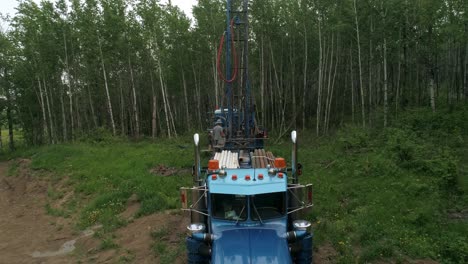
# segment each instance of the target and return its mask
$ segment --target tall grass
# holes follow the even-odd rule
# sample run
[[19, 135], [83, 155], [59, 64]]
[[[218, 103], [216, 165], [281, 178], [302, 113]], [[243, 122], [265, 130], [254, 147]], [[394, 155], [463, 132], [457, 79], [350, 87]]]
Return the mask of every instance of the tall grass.
[[377, 259], [391, 259], [403, 262], [410, 258], [429, 258], [439, 260], [443, 263], [468, 263], [468, 219], [452, 219], [449, 212], [468, 209], [468, 202], [466, 191], [460, 179], [468, 175], [460, 169], [460, 150], [466, 150], [468, 142], [463, 141], [468, 132], [466, 111], [442, 112], [435, 114], [422, 110], [405, 114], [393, 127], [376, 131], [368, 131], [352, 126], [342, 130], [334, 137], [322, 139], [322, 142], [313, 148], [303, 147], [301, 153], [302, 161], [306, 166], [304, 180], [315, 182], [315, 208], [310, 217], [315, 223], [316, 241], [318, 245], [329, 242], [338, 250], [340, 263], [367, 262]]
[[[32, 170], [45, 170], [66, 177], [75, 190], [76, 199], [86, 201], [86, 205], [81, 209], [79, 225], [84, 228], [99, 223], [104, 224], [105, 229], [112, 230], [125, 224], [124, 219], [119, 219], [118, 214], [126, 208], [126, 202], [132, 194], [136, 194], [141, 205], [138, 215], [147, 215], [159, 211], [178, 207], [178, 191], [181, 186], [190, 186], [192, 176], [187, 173], [191, 167], [193, 150], [186, 148], [190, 142], [161, 140], [157, 142], [145, 142], [133, 143], [117, 140], [112, 142], [90, 143], [79, 143], [71, 145], [62, 145], [46, 146], [22, 153], [32, 159], [31, 166]], [[150, 173], [150, 169], [160, 165], [181, 169], [185, 168], [181, 174], [166, 177]]]
[[[329, 243], [337, 250], [337, 263], [365, 263], [380, 259], [389, 259], [399, 262], [420, 258], [436, 259], [443, 263], [468, 263], [468, 225], [466, 216], [458, 219], [451, 216], [455, 213], [468, 212], [468, 141], [468, 112], [465, 106], [434, 114], [426, 110], [412, 110], [393, 121], [392, 127], [364, 131], [361, 127], [348, 126], [332, 136], [319, 138], [300, 132], [300, 143], [299, 158], [304, 167], [301, 182], [315, 184], [314, 209], [308, 217], [314, 224], [316, 248]], [[141, 205], [137, 217], [168, 209], [178, 208], [178, 187], [191, 185], [191, 177], [187, 171], [167, 178], [151, 174], [150, 169], [161, 164], [177, 168], [190, 168], [193, 163], [193, 151], [190, 137], [174, 140], [145, 141], [136, 143], [110, 137], [102, 130], [93, 135], [88, 135], [75, 144], [47, 146], [25, 150], [14, 155], [30, 157], [32, 169], [50, 171], [68, 180], [76, 195], [70, 207], [79, 211], [79, 226], [83, 228], [101, 222], [107, 232], [126, 224], [125, 219], [119, 219], [119, 213], [123, 211], [130, 196], [135, 194]], [[277, 155], [290, 159], [290, 142], [286, 138], [278, 144], [266, 147]], [[158, 245], [154, 250], [159, 251], [164, 245]]]

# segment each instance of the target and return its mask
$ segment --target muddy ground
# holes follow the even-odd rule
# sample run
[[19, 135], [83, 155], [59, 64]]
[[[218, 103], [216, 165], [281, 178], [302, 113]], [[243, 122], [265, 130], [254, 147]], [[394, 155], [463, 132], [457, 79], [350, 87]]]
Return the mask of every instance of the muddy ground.
[[[110, 249], [102, 249], [102, 241], [93, 234], [99, 231], [100, 226], [96, 226], [86, 230], [79, 230], [76, 226], [76, 216], [64, 217], [52, 216], [47, 213], [46, 206], [50, 201], [47, 193], [50, 186], [66, 193], [63, 197], [50, 206], [58, 206], [74, 194], [70, 187], [62, 186], [64, 181], [52, 179], [46, 174], [29, 170], [29, 160], [21, 160], [15, 176], [8, 176], [8, 170], [9, 164], [5, 162], [0, 163], [0, 264], [27, 263], [147, 263], [161, 263], [160, 258], [154, 249], [155, 243], [162, 243], [167, 245], [166, 250], [177, 250], [182, 245], [187, 219], [180, 211], [170, 211], [139, 218], [133, 220], [133, 215], [138, 211], [139, 205], [137, 201], [129, 201], [127, 210], [121, 215], [130, 221], [126, 226], [114, 232], [113, 239], [117, 246]], [[184, 263], [186, 257], [182, 254], [173, 260], [177, 263]], [[152, 237], [151, 233], [156, 233], [159, 237]], [[158, 230], [168, 230], [171, 231], [162, 233]]]

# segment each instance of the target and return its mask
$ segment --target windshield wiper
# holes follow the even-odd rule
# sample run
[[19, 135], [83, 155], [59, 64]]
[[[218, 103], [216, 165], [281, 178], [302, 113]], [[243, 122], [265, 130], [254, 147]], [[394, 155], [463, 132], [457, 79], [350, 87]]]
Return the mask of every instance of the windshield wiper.
[[252, 198], [252, 203], [254, 210], [256, 213], [260, 222], [261, 222], [262, 225], [263, 223], [263, 222], [260, 216], [260, 214], [259, 214], [254, 202]]
[[242, 214], [245, 209], [245, 205], [244, 205], [239, 214], [239, 217], [237, 217], [237, 220], [235, 224], [237, 225], [239, 221], [241, 218]]

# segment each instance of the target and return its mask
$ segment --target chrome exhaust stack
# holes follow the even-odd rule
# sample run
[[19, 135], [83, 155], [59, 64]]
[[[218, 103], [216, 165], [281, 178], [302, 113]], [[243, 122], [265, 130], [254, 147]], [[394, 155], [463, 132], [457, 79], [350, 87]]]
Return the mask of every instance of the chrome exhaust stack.
[[194, 134], [194, 138], [193, 136], [194, 141], [195, 161], [195, 163], [193, 169], [193, 180], [196, 185], [197, 186], [201, 186], [200, 174], [201, 174], [200, 156], [199, 143], [199, 134]]
[[293, 144], [292, 151], [292, 162], [291, 160], [292, 166], [292, 183], [294, 184], [298, 184], [298, 175], [297, 171], [298, 167], [297, 158], [297, 150], [298, 146], [297, 141], [297, 133], [296, 131], [292, 131], [291, 134], [291, 139]]

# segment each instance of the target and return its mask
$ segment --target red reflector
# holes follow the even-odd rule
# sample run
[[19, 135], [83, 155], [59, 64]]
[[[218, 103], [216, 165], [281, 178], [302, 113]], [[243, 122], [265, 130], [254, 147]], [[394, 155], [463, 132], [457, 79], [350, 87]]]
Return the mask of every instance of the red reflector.
[[278, 178], [283, 178], [284, 176], [284, 174], [282, 173], [278, 173]]
[[212, 180], [217, 180], [217, 175], [212, 175]]
[[250, 181], [251, 179], [252, 178], [248, 175], [246, 175], [245, 178], [245, 180]]
[[184, 203], [186, 202], [186, 198], [184, 193], [182, 193], [181, 196], [181, 202]]
[[232, 175], [232, 180], [235, 181], [236, 181], [238, 177], [236, 176], [238, 175]]
[[259, 174], [258, 177], [259, 180], [263, 180], [264, 178], [263, 174]]

